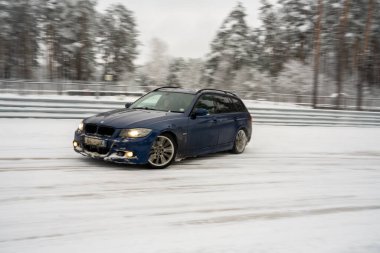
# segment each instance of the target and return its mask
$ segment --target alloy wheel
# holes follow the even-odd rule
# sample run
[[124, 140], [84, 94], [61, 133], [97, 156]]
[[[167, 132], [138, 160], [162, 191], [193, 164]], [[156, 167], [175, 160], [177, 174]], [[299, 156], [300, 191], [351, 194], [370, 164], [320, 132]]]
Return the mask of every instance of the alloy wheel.
[[239, 130], [236, 136], [235, 143], [235, 149], [236, 153], [242, 153], [244, 150], [246, 146], [248, 140], [246, 135], [245, 131], [241, 129], [242, 130]]
[[175, 148], [176, 148], [173, 142], [169, 137], [163, 135], [159, 135], [153, 144], [150, 153], [149, 159], [149, 163], [152, 167], [161, 168], [165, 167], [170, 164], [170, 163], [174, 158], [175, 152]]

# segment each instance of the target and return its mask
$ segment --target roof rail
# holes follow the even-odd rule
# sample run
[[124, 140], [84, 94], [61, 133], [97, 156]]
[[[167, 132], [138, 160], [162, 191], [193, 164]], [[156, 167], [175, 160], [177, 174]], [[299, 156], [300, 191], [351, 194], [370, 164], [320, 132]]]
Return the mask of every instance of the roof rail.
[[168, 86], [161, 86], [163, 87], [159, 87], [151, 91], [157, 91], [161, 89], [170, 88], [175, 88], [173, 89], [177, 88], [181, 88], [182, 87]]
[[209, 88], [204, 88], [206, 89], [201, 89], [196, 92], [197, 94], [204, 91], [213, 91], [220, 92], [226, 94], [232, 95], [236, 97], [238, 96], [232, 92], [222, 90]]

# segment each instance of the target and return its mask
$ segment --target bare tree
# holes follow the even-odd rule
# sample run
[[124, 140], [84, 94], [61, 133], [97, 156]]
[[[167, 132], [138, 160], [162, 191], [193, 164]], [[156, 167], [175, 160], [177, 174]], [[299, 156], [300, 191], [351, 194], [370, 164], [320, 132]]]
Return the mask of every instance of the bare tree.
[[149, 76], [155, 81], [156, 85], [162, 85], [164, 82], [168, 74], [168, 70], [170, 58], [168, 52], [168, 46], [165, 42], [160, 39], [156, 38], [153, 38], [150, 42], [150, 57], [148, 62], [146, 65], [146, 70]]

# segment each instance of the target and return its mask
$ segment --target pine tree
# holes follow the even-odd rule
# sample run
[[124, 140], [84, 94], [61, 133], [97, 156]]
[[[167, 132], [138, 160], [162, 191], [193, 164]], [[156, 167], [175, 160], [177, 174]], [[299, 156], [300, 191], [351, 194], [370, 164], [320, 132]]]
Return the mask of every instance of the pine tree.
[[64, 78], [64, 63], [62, 58], [63, 44], [62, 44], [64, 40], [63, 25], [65, 21], [65, 10], [67, 7], [67, 1], [47, 0], [42, 11], [41, 19], [43, 30], [43, 40], [46, 46], [46, 59], [48, 75], [49, 79], [52, 80], [58, 78]]
[[369, 77], [368, 84], [369, 82], [369, 84], [373, 91], [374, 89], [372, 88], [376, 88], [380, 89], [380, 3], [378, 0], [374, 2], [373, 14], [372, 29], [372, 34], [370, 42], [370, 49], [371, 55], [370, 59], [372, 63], [372, 65], [370, 69], [370, 73], [372, 73]]
[[96, 22], [95, 2], [91, 0], [80, 0], [76, 1], [66, 0], [48, 0], [45, 6], [42, 17], [42, 25], [44, 28], [44, 40], [46, 47], [46, 60], [48, 71], [48, 75], [50, 79], [55, 79], [88, 80], [91, 76], [95, 67], [94, 44], [95, 40]]
[[11, 2], [4, 0], [0, 0], [0, 78], [10, 78], [11, 59], [10, 56], [11, 40], [10, 42], [11, 26], [11, 19], [10, 10], [12, 9]]
[[281, 71], [284, 64], [288, 58], [288, 49], [286, 41], [283, 36], [286, 32], [283, 27], [280, 19], [276, 11], [271, 3], [266, 0], [261, 1], [262, 6], [260, 9], [260, 17], [263, 23], [263, 27], [260, 35], [263, 39], [262, 45], [260, 49], [261, 52], [259, 58], [261, 70], [269, 71], [271, 76], [276, 76]]
[[99, 42], [102, 53], [102, 57], [104, 62], [104, 74], [108, 73], [112, 73], [116, 75], [117, 80], [123, 72], [133, 72], [135, 68], [133, 61], [134, 61], [137, 55], [137, 44], [138, 46], [137, 38], [136, 23], [132, 12], [127, 9], [121, 4], [113, 5], [107, 9], [105, 14], [101, 17], [99, 34], [101, 38]]
[[342, 103], [343, 84], [342, 79], [344, 68], [343, 63], [344, 65], [344, 58], [346, 57], [345, 53], [346, 47], [345, 36], [346, 38], [347, 25], [349, 16], [351, 0], [344, 0], [344, 4], [340, 17], [339, 24], [337, 32], [337, 46], [336, 44], [337, 50], [337, 57], [336, 64], [337, 62], [336, 89], [336, 95], [337, 93], [336, 100], [336, 108], [338, 108], [339, 109]]
[[76, 7], [76, 11], [74, 13], [74, 18], [77, 22], [78, 26], [77, 30], [75, 31], [77, 40], [75, 44], [76, 49], [75, 52], [76, 80], [88, 80], [91, 78], [94, 71], [95, 65], [94, 44], [93, 43], [95, 40], [96, 27], [96, 23], [95, 0], [79, 0]]
[[221, 27], [217, 32], [216, 37], [211, 44], [211, 52], [208, 54], [204, 72], [206, 81], [207, 84], [215, 87], [228, 88], [236, 73], [240, 69], [245, 66], [249, 66], [251, 63], [251, 58], [252, 54], [250, 45], [249, 30], [244, 17], [246, 16], [244, 7], [239, 3], [224, 21]]
[[263, 69], [263, 64], [262, 66], [261, 58], [265, 44], [264, 39], [264, 31], [260, 28], [256, 28], [254, 29], [250, 29], [249, 33], [250, 49], [251, 53], [252, 51], [251, 60], [252, 66], [258, 69]]
[[314, 64], [313, 85], [313, 99], [312, 104], [314, 109], [317, 108], [318, 102], [318, 86], [319, 82], [320, 64], [320, 56], [321, 40], [320, 38], [322, 26], [323, 6], [323, 0], [318, 0], [318, 9], [317, 16], [318, 14], [317, 22], [315, 27], [314, 40]]
[[37, 63], [38, 44], [39, 34], [39, 27], [37, 22], [38, 10], [38, 0], [16, 0], [8, 4], [8, 18], [10, 30], [8, 36], [4, 41], [7, 45], [8, 54], [6, 68], [6, 77], [14, 77], [27, 79], [31, 79], [33, 76], [33, 70]]
[[374, 84], [380, 82], [380, 78], [372, 78], [368, 73], [376, 73], [376, 69], [380, 68], [380, 60], [376, 61], [380, 55], [378, 51], [375, 46], [380, 44], [379, 35], [380, 30], [376, 31], [380, 25], [380, 12], [379, 8], [380, 2], [374, 0], [373, 16], [373, 20], [370, 31], [371, 37], [368, 46], [368, 58], [360, 63], [362, 67], [359, 70], [359, 63], [364, 42], [365, 29], [367, 21], [369, 0], [362, 0], [350, 1], [347, 13], [347, 23], [342, 33], [342, 23], [340, 20], [344, 13], [344, 7], [343, 2], [339, 0], [325, 0], [328, 7], [324, 9], [325, 14], [323, 19], [322, 42], [322, 53], [324, 64], [324, 71], [329, 73], [329, 75], [340, 79], [340, 83], [346, 84], [340, 88], [340, 92], [348, 93], [350, 96], [355, 93], [353, 82], [354, 79], [362, 78], [363, 83]]
[[281, 5], [281, 23], [285, 24], [286, 30], [283, 37], [287, 43], [288, 53], [291, 58], [298, 59], [305, 62], [305, 60], [310, 54], [312, 47], [313, 47], [312, 42], [314, 26], [314, 19], [316, 15], [316, 1], [312, 0], [279, 0], [279, 4]]
[[371, 27], [374, 14], [374, 10], [375, 4], [374, 0], [369, 0], [367, 7], [367, 13], [366, 17], [367, 17], [365, 25], [364, 36], [362, 46], [359, 54], [359, 58], [358, 69], [360, 73], [359, 74], [359, 80], [357, 86], [357, 110], [362, 110], [363, 85], [364, 75], [369, 59], [369, 44], [372, 31]]
[[76, 1], [66, 0], [62, 0], [63, 9], [60, 15], [59, 22], [56, 34], [56, 48], [54, 51], [59, 52], [56, 58], [57, 62], [57, 71], [61, 77], [76, 80], [88, 80], [92, 78], [96, 67], [94, 47], [95, 47], [96, 23], [97, 14], [95, 10], [95, 6], [96, 2], [93, 0], [80, 0]]

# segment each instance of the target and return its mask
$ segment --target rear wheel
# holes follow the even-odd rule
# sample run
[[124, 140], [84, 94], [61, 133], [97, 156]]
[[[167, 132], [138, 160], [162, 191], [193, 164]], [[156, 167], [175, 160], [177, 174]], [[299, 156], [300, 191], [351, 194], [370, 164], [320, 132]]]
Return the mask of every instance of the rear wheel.
[[175, 142], [171, 136], [167, 135], [163, 134], [165, 135], [159, 135], [154, 142], [151, 149], [148, 161], [149, 165], [153, 168], [157, 168], [159, 169], [164, 168], [170, 165], [174, 160], [176, 155], [177, 149]]
[[231, 151], [236, 154], [240, 154], [240, 153], [244, 152], [245, 148], [247, 144], [248, 140], [246, 133], [243, 129], [240, 129], [237, 133], [235, 139], [233, 148]]

